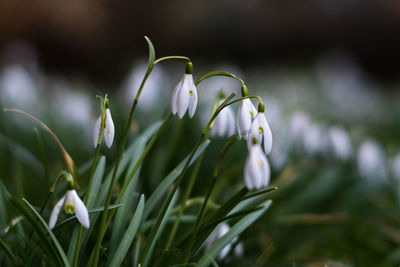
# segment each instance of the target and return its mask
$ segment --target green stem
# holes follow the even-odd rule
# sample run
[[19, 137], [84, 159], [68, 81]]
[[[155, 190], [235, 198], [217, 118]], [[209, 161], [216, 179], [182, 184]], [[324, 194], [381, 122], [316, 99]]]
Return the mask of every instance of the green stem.
[[107, 196], [104, 208], [104, 213], [103, 211], [98, 237], [96, 242], [93, 266], [97, 266], [98, 262], [101, 245], [101, 243], [107, 228], [105, 227], [106, 221], [108, 214], [108, 209], [111, 201], [112, 193], [116, 178], [121, 158], [124, 151], [125, 146], [127, 138], [132, 122], [133, 117], [138, 101], [140, 95], [146, 81], [150, 74], [154, 64], [150, 64], [140, 86], [138, 92], [131, 108], [130, 112], [125, 128], [120, 145], [116, 163], [113, 173]]
[[186, 203], [190, 195], [196, 180], [205, 152], [203, 152], [197, 161], [189, 181], [189, 183], [185, 191], [178, 214], [171, 231], [166, 245], [165, 250], [166, 252], [170, 247], [170, 246], [180, 222], [180, 220], [186, 207]]
[[162, 220], [163, 219], [172, 200], [184, 176], [191, 161], [203, 139], [207, 134], [210, 128], [212, 123], [216, 117], [219, 113], [225, 106], [235, 95], [233, 92], [216, 110], [213, 114], [205, 128], [203, 130], [201, 135], [197, 141], [191, 153], [186, 161], [184, 166], [174, 185], [174, 186], [167, 199], [164, 203], [163, 207], [157, 218], [157, 220], [154, 227], [153, 227], [148, 240], [145, 245], [143, 253], [140, 259], [140, 264], [142, 264], [146, 258], [153, 240], [160, 225]]
[[[172, 117], [172, 112], [170, 112], [164, 120], [162, 124], [156, 133], [147, 145], [144, 151], [132, 170], [129, 175], [120, 191], [119, 195], [118, 196], [114, 203], [114, 205], [118, 204], [122, 198], [130, 182], [138, 169], [146, 156], [150, 151], [154, 144], [158, 139], [166, 125]], [[107, 228], [111, 221], [114, 214], [115, 214], [116, 210], [112, 210], [107, 220], [105, 227]]]
[[202, 219], [209, 201], [210, 197], [215, 186], [218, 175], [221, 162], [222, 159], [226, 152], [231, 146], [233, 144], [237, 141], [239, 140], [237, 135], [235, 135], [230, 138], [227, 141], [221, 150], [218, 158], [215, 165], [213, 173], [212, 182], [206, 197], [200, 210], [197, 216], [195, 227], [192, 235], [188, 245], [184, 254], [184, 265], [188, 262], [194, 243], [196, 237], [200, 226], [200, 223]]
[[[89, 199], [90, 190], [93, 178], [98, 157], [100, 149], [100, 141], [99, 141], [97, 146], [96, 147], [94, 159], [92, 163], [91, 170], [89, 178], [88, 186], [87, 187], [87, 191], [85, 195], [84, 202], [85, 206], [87, 205], [88, 197]], [[76, 245], [75, 252], [74, 261], [74, 265], [72, 266], [76, 267], [78, 263], [79, 253], [80, 245], [83, 232], [83, 227], [81, 224], [80, 227]], [[101, 140], [101, 133], [99, 136], [99, 140]]]

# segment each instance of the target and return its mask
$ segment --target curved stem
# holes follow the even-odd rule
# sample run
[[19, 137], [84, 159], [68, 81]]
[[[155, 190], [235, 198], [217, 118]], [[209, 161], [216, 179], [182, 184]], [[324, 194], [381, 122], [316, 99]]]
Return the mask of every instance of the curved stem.
[[154, 61], [154, 65], [158, 63], [166, 60], [175, 59], [184, 59], [182, 60], [190, 61], [190, 58], [183, 56], [165, 56], [167, 57], [163, 57], [158, 59]]

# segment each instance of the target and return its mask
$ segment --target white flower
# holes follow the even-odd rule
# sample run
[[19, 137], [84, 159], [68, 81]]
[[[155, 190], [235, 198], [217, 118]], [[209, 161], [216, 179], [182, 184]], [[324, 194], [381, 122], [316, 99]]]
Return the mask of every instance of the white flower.
[[65, 208], [65, 212], [69, 214], [73, 214], [75, 213], [78, 220], [85, 228], [89, 228], [90, 224], [88, 211], [86, 207], [82, 201], [79, 197], [76, 191], [74, 190], [68, 190], [64, 196], [58, 201], [52, 211], [49, 222], [49, 229], [53, 229], [55, 225], [62, 207], [63, 205]]
[[[114, 137], [115, 132], [114, 125], [111, 114], [111, 113], [108, 107], [106, 110], [106, 118], [104, 130], [103, 132], [107, 147], [110, 148], [112, 145]], [[99, 137], [101, 128], [101, 114], [95, 124], [93, 137], [94, 147], [97, 147]]]
[[241, 138], [247, 139], [251, 125], [253, 120], [257, 114], [257, 112], [254, 106], [248, 98], [241, 101], [238, 111], [237, 120], [237, 125], [238, 133]]
[[[235, 126], [234, 115], [232, 110], [230, 106], [226, 106], [226, 107], [222, 109], [215, 119], [212, 126], [211, 132], [211, 136], [213, 136], [216, 134], [219, 136], [224, 136], [227, 132], [228, 136], [232, 136], [234, 134], [235, 130]], [[220, 105], [223, 101], [220, 101], [219, 104]]]
[[268, 161], [259, 144], [257, 143], [253, 143], [249, 150], [249, 154], [245, 164], [245, 168], [244, 175], [246, 187], [250, 190], [256, 189], [260, 189], [267, 186], [269, 184], [270, 176], [270, 166]]
[[[206, 249], [209, 250], [216, 241], [224, 236], [230, 229], [229, 225], [227, 223], [223, 223], [218, 226], [218, 227], [216, 231], [212, 233], [206, 244]], [[234, 237], [231, 242], [226, 245], [220, 252], [218, 256], [219, 260], [224, 260], [230, 251], [233, 243], [235, 243], [238, 237]]]
[[330, 149], [332, 152], [334, 156], [341, 160], [345, 160], [349, 159], [352, 155], [353, 150], [351, 141], [345, 129], [341, 127], [337, 126], [335, 127], [331, 127], [329, 130], [329, 141]]
[[272, 133], [270, 129], [269, 125], [266, 119], [264, 112], [259, 112], [253, 122], [250, 129], [249, 135], [247, 139], [249, 150], [252, 145], [252, 138], [255, 137], [257, 141], [258, 144], [261, 144], [264, 139], [264, 151], [267, 156], [271, 151], [272, 149]]
[[374, 181], [378, 181], [372, 179], [381, 178], [387, 178], [386, 174], [386, 159], [385, 154], [382, 148], [379, 144], [374, 141], [370, 140], [365, 140], [359, 148], [357, 158], [358, 171], [362, 177], [368, 178]]
[[196, 87], [194, 83], [192, 74], [188, 74], [186, 73], [181, 80], [177, 85], [174, 90], [172, 96], [172, 101], [171, 105], [172, 109], [172, 113], [174, 114], [178, 113], [179, 118], [182, 118], [186, 112], [186, 110], [189, 110], [189, 117], [192, 118], [196, 110], [197, 104], [198, 102], [197, 91]]

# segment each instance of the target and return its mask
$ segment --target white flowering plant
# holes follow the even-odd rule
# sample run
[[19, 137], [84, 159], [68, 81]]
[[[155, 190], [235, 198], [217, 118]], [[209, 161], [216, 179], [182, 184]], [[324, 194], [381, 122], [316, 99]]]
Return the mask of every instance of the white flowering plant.
[[[30, 195], [18, 195], [1, 183], [1, 204], [7, 203], [14, 209], [9, 218], [5, 214], [2, 220], [10, 230], [1, 232], [0, 246], [7, 256], [0, 259], [6, 264], [42, 266], [206, 266], [223, 262], [229, 262], [229, 258], [246, 254], [246, 247], [241, 241], [241, 234], [267, 211], [271, 204], [270, 193], [278, 188], [269, 186], [271, 172], [268, 157], [272, 147], [272, 134], [264, 112], [264, 103], [260, 97], [249, 95], [245, 82], [235, 75], [224, 71], [211, 71], [195, 79], [191, 59], [183, 56], [169, 56], [156, 59], [154, 46], [145, 36], [149, 49], [149, 60], [146, 72], [134, 99], [123, 129], [120, 123], [115, 123], [111, 114], [115, 115], [119, 107], [109, 96], [98, 96], [102, 112], [93, 126], [92, 141], [95, 150], [91, 161], [86, 164], [75, 164], [74, 153], [70, 154], [58, 136], [41, 120], [21, 110], [10, 107], [4, 108], [1, 116], [23, 115], [45, 130], [55, 141], [65, 163], [49, 167], [43, 144], [39, 148], [48, 183], [43, 183], [39, 203], [32, 204]], [[186, 64], [185, 73], [171, 93], [171, 109], [163, 120], [150, 123], [148, 127], [133, 136], [133, 123], [142, 91], [155, 65], [167, 60], [183, 60]], [[178, 131], [168, 124], [175, 119], [174, 126], [189, 122], [185, 117], [186, 111], [189, 118], [195, 118], [198, 101], [198, 86], [202, 81], [217, 76], [223, 76], [236, 80], [239, 87], [232, 91], [241, 90], [241, 98], [234, 93], [228, 96], [219, 94], [209, 106], [212, 113], [206, 125], [195, 140], [191, 140], [192, 136], [184, 133], [182, 142], [192, 144], [188, 148], [173, 140]], [[225, 160], [232, 146], [247, 147], [246, 140], [248, 140], [248, 151], [241, 149], [243, 170], [238, 173], [242, 178], [222, 200], [215, 195], [228, 169]], [[156, 171], [162, 171], [161, 165], [169, 160], [169, 153], [159, 154], [152, 151], [163, 144], [167, 146], [176, 145], [171, 150], [188, 156], [177, 159], [178, 164], [163, 178], [158, 181], [149, 189], [142, 185], [148, 184], [141, 172], [146, 166]], [[36, 128], [35, 137], [38, 144], [44, 143], [41, 135]], [[233, 108], [239, 103], [238, 116], [235, 123]], [[56, 169], [60, 173], [53, 182], [50, 175]], [[258, 111], [253, 107], [252, 100], [257, 100], [259, 105]], [[205, 154], [211, 158], [204, 164]], [[223, 233], [216, 234], [220, 228], [224, 229]], [[75, 135], [78, 140], [86, 137]], [[104, 139], [107, 149], [101, 144]]]

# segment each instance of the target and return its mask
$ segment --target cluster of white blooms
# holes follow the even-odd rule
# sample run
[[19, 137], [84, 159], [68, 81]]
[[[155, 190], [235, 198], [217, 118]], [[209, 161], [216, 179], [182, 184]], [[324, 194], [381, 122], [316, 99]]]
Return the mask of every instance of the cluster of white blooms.
[[[206, 248], [208, 251], [211, 247], [216, 241], [218, 239], [222, 238], [225, 234], [229, 232], [230, 228], [228, 224], [226, 223], [222, 223], [217, 227], [216, 231], [212, 233], [206, 243]], [[234, 237], [231, 242], [224, 247], [220, 252], [218, 256], [219, 260], [223, 261], [232, 249], [232, 247], [237, 241], [237, 237]], [[235, 246], [233, 251], [235, 255], [235, 256], [240, 257], [243, 255], [243, 244], [239, 242]]]

